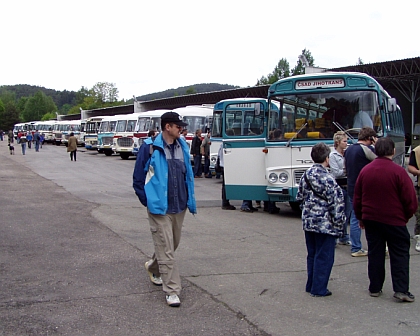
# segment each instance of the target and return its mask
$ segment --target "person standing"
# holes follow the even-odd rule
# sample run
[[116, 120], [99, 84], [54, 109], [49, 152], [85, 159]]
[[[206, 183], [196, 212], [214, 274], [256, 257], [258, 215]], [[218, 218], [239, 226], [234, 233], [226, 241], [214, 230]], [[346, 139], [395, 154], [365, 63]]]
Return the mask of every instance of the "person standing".
[[182, 117], [174, 112], [166, 112], [161, 117], [161, 133], [153, 140], [149, 138], [145, 140], [141, 146], [137, 155], [133, 176], [133, 188], [141, 203], [147, 207], [148, 218], [155, 249], [154, 253], [151, 259], [144, 264], [152, 283], [156, 285], [163, 285], [163, 290], [166, 295], [167, 304], [172, 307], [180, 306], [181, 281], [178, 266], [175, 260], [175, 252], [180, 242], [182, 226], [187, 207], [192, 214], [197, 213], [194, 191], [194, 179], [190, 159], [189, 149], [187, 143], [180, 139], [180, 132], [183, 126], [189, 125], [182, 121]]
[[194, 161], [194, 177], [197, 178], [201, 178], [202, 176], [202, 164], [201, 145], [202, 141], [201, 137], [202, 133], [201, 129], [197, 129], [195, 133], [195, 136], [192, 141], [191, 148], [191, 154], [193, 155]]
[[[351, 210], [353, 207], [353, 197], [355, 184], [358, 176], [363, 167], [368, 164], [376, 158], [373, 146], [376, 140], [376, 133], [371, 127], [363, 127], [360, 131], [358, 137], [358, 142], [348, 147], [344, 154], [345, 160], [345, 165], [347, 176], [347, 189]], [[351, 254], [354, 257], [358, 257], [367, 256], [368, 252], [362, 248], [361, 237], [361, 229], [353, 210], [352, 210], [350, 217], [350, 226]]]
[[335, 179], [329, 174], [328, 170], [330, 149], [325, 143], [318, 143], [312, 148], [311, 155], [314, 165], [306, 171], [300, 181], [296, 200], [301, 201], [302, 212], [301, 216], [304, 230], [307, 250], [307, 276], [306, 291], [314, 297], [330, 296], [332, 294], [327, 287], [332, 268], [334, 262], [335, 246], [336, 239], [342, 235], [343, 226], [346, 219], [344, 208], [344, 196], [342, 190], [338, 185]]
[[347, 179], [344, 162], [344, 153], [347, 148], [348, 143], [346, 134], [342, 130], [335, 133], [333, 138], [334, 142], [334, 150], [332, 150], [329, 156], [329, 163], [331, 175], [335, 178], [338, 184], [342, 189], [345, 201], [345, 207], [346, 221], [343, 228], [343, 236], [338, 239], [338, 244], [343, 245], [351, 245], [350, 237], [347, 232], [347, 224], [350, 218], [351, 208], [349, 200], [348, 202], [347, 189]]
[[67, 152], [69, 152], [71, 161], [73, 161], [73, 157], [75, 162], [76, 160], [77, 162], [76, 156], [77, 150], [77, 146], [78, 144], [77, 139], [74, 135], [74, 132], [71, 132], [68, 141]]
[[2, 129], [0, 129], [0, 140], [3, 141], [4, 133]]
[[210, 148], [211, 142], [210, 140], [211, 134], [209, 130], [208, 131], [204, 137], [204, 138], [200, 147], [201, 153], [204, 157], [204, 176], [207, 178], [212, 178], [212, 176], [210, 170]]
[[392, 138], [379, 138], [375, 146], [375, 150], [378, 157], [371, 163], [363, 168], [358, 177], [355, 185], [353, 202], [355, 215], [359, 222], [360, 227], [365, 229], [369, 252], [368, 261], [369, 292], [372, 297], [377, 297], [382, 293], [382, 289], [385, 278], [385, 248], [387, 243], [390, 260], [390, 268], [394, 293], [394, 297], [400, 301], [412, 302], [416, 299], [409, 291], [409, 261], [410, 237], [406, 225], [417, 209], [417, 199], [413, 184], [405, 169], [394, 163], [391, 159], [395, 153], [395, 145]]
[[412, 150], [410, 154], [409, 162], [408, 167], [408, 172], [417, 177], [417, 184], [415, 188], [417, 195], [419, 205], [415, 213], [416, 221], [414, 228], [414, 235], [413, 237], [416, 241], [415, 250], [420, 253], [420, 177], [419, 179], [420, 173], [420, 146], [418, 146]]

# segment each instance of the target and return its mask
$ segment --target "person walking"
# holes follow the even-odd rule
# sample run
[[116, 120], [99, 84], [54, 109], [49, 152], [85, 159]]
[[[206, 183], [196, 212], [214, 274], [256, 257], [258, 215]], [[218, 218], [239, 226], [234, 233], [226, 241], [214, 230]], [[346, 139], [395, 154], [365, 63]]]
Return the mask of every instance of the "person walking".
[[67, 152], [69, 152], [71, 161], [77, 161], [76, 157], [77, 149], [78, 142], [76, 137], [74, 136], [74, 132], [71, 132], [68, 141]]
[[420, 253], [420, 178], [419, 180], [420, 172], [420, 146], [416, 146], [410, 153], [409, 163], [407, 168], [408, 172], [417, 177], [417, 181], [415, 189], [417, 194], [418, 202], [419, 205], [417, 209], [415, 214], [416, 220], [414, 227], [414, 235], [413, 237], [416, 241], [415, 250]]
[[27, 142], [26, 133], [21, 133], [21, 135], [19, 139], [19, 142], [21, 146], [23, 156], [24, 155], [26, 154], [26, 148]]
[[197, 214], [194, 192], [194, 179], [187, 142], [180, 139], [181, 127], [189, 125], [182, 121], [182, 117], [174, 112], [166, 112], [161, 117], [161, 132], [153, 141], [151, 137], [144, 141], [138, 152], [133, 174], [133, 187], [142, 205], [147, 206], [148, 218], [155, 249], [154, 253], [151, 259], [144, 264], [152, 283], [156, 285], [163, 285], [167, 304], [172, 307], [178, 307], [181, 303], [179, 296], [182, 288], [178, 266], [175, 259], [175, 252], [179, 246], [181, 235], [181, 231], [187, 207], [192, 214]]
[[350, 202], [348, 201], [347, 190], [347, 179], [345, 167], [344, 162], [344, 153], [347, 148], [348, 143], [346, 134], [342, 131], [339, 131], [334, 134], [333, 138], [334, 142], [334, 150], [332, 150], [329, 156], [329, 163], [331, 175], [334, 177], [341, 188], [342, 189], [345, 201], [345, 207], [346, 221], [343, 228], [343, 236], [338, 239], [338, 244], [343, 245], [347, 245], [351, 246], [350, 238], [347, 232], [347, 224], [350, 218], [351, 210]]
[[[363, 127], [358, 134], [358, 142], [348, 147], [344, 154], [345, 162], [345, 166], [347, 174], [347, 189], [351, 210], [353, 207], [353, 197], [355, 184], [358, 176], [363, 167], [368, 164], [376, 158], [373, 145], [375, 144], [376, 138], [376, 133], [371, 127]], [[368, 251], [362, 249], [361, 236], [361, 230], [359, 226], [359, 223], [355, 215], [353, 209], [350, 216], [350, 226], [351, 254], [354, 257], [358, 257], [367, 256]]]
[[201, 178], [202, 176], [202, 164], [201, 145], [202, 141], [201, 137], [202, 133], [201, 129], [197, 129], [195, 133], [195, 136], [192, 141], [191, 148], [191, 154], [193, 155], [194, 163], [194, 177], [197, 178]]
[[40, 143], [41, 139], [40, 134], [38, 131], [39, 130], [36, 130], [33, 137], [34, 139], [35, 144], [35, 148], [36, 152], [39, 152]]
[[314, 297], [330, 296], [333, 293], [327, 288], [332, 268], [334, 262], [335, 244], [336, 239], [342, 235], [343, 226], [346, 219], [345, 212], [344, 196], [342, 190], [338, 185], [335, 179], [329, 174], [328, 170], [330, 149], [326, 144], [321, 142], [317, 144], [312, 148], [311, 155], [314, 165], [308, 169], [300, 180], [296, 200], [302, 201], [302, 215], [301, 215], [307, 250], [307, 274], [306, 291]]
[[14, 142], [14, 137], [13, 130], [9, 130], [8, 133], [8, 143], [13, 144]]
[[29, 131], [28, 133], [27, 131], [26, 137], [28, 148], [29, 149], [31, 149], [33, 137], [32, 133]]
[[375, 145], [375, 150], [377, 157], [374, 161], [362, 169], [357, 179], [354, 191], [353, 203], [355, 215], [359, 222], [360, 227], [365, 229], [369, 252], [368, 257], [369, 296], [377, 297], [381, 294], [385, 277], [385, 248], [387, 243], [390, 260], [390, 269], [395, 299], [401, 301], [412, 302], [416, 299], [409, 291], [409, 261], [410, 237], [406, 225], [417, 209], [418, 203], [413, 184], [405, 169], [394, 163], [391, 159], [395, 153], [395, 144], [391, 138], [379, 138]]

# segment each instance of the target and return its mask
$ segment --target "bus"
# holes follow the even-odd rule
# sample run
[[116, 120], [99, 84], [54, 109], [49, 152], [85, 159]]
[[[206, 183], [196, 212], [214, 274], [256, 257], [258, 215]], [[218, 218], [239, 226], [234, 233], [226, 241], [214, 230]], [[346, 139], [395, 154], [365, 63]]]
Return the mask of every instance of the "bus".
[[113, 143], [118, 116], [105, 116], [102, 120], [99, 127], [98, 134], [98, 138], [97, 149], [98, 153], [102, 153], [110, 157], [113, 153], [112, 147]]
[[213, 105], [192, 105], [169, 110], [156, 110], [140, 113], [138, 119], [134, 136], [134, 140], [133, 155], [137, 155], [138, 150], [141, 145], [143, 140], [147, 138], [147, 135], [150, 130], [160, 131], [161, 123], [161, 117], [164, 113], [173, 111], [179, 114], [184, 122], [189, 125], [185, 127], [188, 132], [185, 139], [190, 147], [191, 143], [197, 129], [201, 129], [204, 134], [208, 128], [210, 129], [213, 117]]
[[58, 146], [60, 146], [62, 141], [63, 135], [63, 131], [66, 130], [66, 123], [68, 123], [68, 121], [56, 121], [54, 125], [53, 124], [52, 137], [52, 142], [56, 144]]
[[51, 143], [52, 141], [53, 132], [54, 125], [56, 122], [55, 120], [51, 120], [49, 121], [40, 121], [35, 123], [35, 129], [39, 131], [39, 133], [43, 135], [44, 137], [44, 142]]
[[92, 117], [84, 119], [86, 120], [81, 121], [81, 126], [83, 122], [84, 128], [84, 133], [82, 133], [84, 144], [86, 149], [91, 150], [96, 150], [97, 148], [98, 137], [97, 136], [98, 130], [101, 122], [104, 117], [102, 116], [98, 116], [96, 117]]
[[304, 173], [313, 163], [310, 154], [312, 148], [316, 143], [323, 142], [332, 148], [334, 132], [341, 130], [347, 133], [350, 144], [357, 141], [357, 135], [361, 128], [366, 126], [371, 127], [377, 132], [378, 137], [390, 136], [396, 144], [396, 153], [392, 160], [404, 167], [404, 129], [401, 111], [397, 106], [395, 98], [391, 98], [378, 82], [370, 76], [360, 73], [348, 73], [328, 72], [295, 76], [282, 79], [270, 86], [267, 99], [225, 100], [217, 108], [222, 111], [220, 118], [224, 158], [224, 169], [227, 198], [240, 200], [247, 199], [290, 203], [292, 209], [299, 210], [299, 203], [295, 202], [299, 182]]
[[125, 160], [132, 156], [132, 152], [134, 141], [133, 140], [139, 113], [130, 113], [132, 114], [121, 115], [117, 115], [118, 119], [117, 122], [114, 136], [112, 149], [116, 154], [120, 155], [121, 159]]
[[78, 145], [82, 145], [80, 139], [81, 135], [80, 131], [81, 125], [81, 121], [79, 120], [69, 120], [64, 123], [61, 143], [63, 143], [67, 148], [68, 144], [68, 140], [70, 136], [71, 132], [72, 134], [72, 131], [77, 140]]
[[147, 138], [149, 131], [153, 130], [159, 133], [161, 125], [161, 115], [167, 112], [170, 112], [171, 110], [160, 109], [162, 110], [153, 110], [141, 113], [139, 113], [135, 131], [133, 135], [133, 142], [132, 155], [136, 156], [140, 147], [145, 139]]

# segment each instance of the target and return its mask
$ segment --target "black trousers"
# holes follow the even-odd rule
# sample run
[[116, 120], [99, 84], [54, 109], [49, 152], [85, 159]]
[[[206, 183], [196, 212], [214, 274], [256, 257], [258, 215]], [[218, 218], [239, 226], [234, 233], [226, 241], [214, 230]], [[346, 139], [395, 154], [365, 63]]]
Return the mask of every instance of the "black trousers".
[[368, 274], [370, 282], [369, 291], [373, 293], [379, 292], [382, 289], [385, 278], [385, 249], [387, 243], [390, 259], [390, 268], [393, 287], [394, 292], [409, 292], [409, 262], [410, 256], [409, 252], [410, 246], [410, 236], [406, 226], [395, 226], [373, 221], [363, 221], [365, 228], [366, 238], [368, 245]]
[[75, 162], [76, 160], [76, 152], [78, 151], [74, 150], [76, 151], [71, 151], [70, 154], [70, 158], [73, 162], [73, 157]]

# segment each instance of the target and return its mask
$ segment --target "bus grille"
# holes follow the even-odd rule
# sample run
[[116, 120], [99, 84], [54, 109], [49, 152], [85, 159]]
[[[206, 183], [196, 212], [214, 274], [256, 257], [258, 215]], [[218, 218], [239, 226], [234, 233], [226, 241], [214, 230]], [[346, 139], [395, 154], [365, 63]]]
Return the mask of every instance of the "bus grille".
[[102, 144], [105, 145], [112, 145], [113, 141], [113, 137], [102, 137]]
[[69, 134], [66, 134], [65, 137], [66, 140], [68, 140], [70, 136]]
[[133, 143], [133, 142], [132, 138], [122, 137], [123, 138], [118, 138], [117, 142], [118, 146], [123, 147], [131, 147]]
[[300, 180], [305, 172], [307, 170], [295, 170], [294, 172], [294, 176], [295, 184], [298, 185], [300, 181]]
[[62, 138], [62, 134], [60, 133], [58, 134], [57, 135], [56, 133], [55, 138], [60, 139]]

